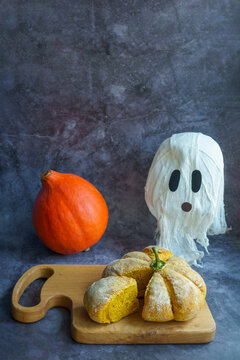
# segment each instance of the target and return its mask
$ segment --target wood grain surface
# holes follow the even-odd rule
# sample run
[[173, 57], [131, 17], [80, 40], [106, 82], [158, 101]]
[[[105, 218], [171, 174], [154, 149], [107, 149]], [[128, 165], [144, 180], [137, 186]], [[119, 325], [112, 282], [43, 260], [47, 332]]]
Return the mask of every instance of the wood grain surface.
[[[37, 321], [43, 318], [49, 309], [60, 306], [68, 308], [71, 312], [71, 328], [72, 338], [79, 343], [100, 344], [139, 344], [182, 343], [205, 343], [209, 342], [214, 338], [216, 326], [213, 318], [206, 302], [204, 307], [198, 315], [193, 319], [186, 322], [179, 322], [173, 321], [162, 323], [157, 323], [144, 321], [141, 317], [141, 311], [125, 318], [116, 323], [108, 324], [100, 324], [96, 323], [90, 319], [83, 305], [83, 296], [88, 286], [93, 282], [100, 279], [105, 265], [38, 265], [31, 268], [23, 274], [14, 287], [12, 295], [12, 314], [13, 318], [20, 322], [29, 323]], [[19, 304], [19, 300], [24, 291], [32, 282], [39, 278], [48, 278], [41, 290], [40, 303], [32, 307], [25, 307]]]

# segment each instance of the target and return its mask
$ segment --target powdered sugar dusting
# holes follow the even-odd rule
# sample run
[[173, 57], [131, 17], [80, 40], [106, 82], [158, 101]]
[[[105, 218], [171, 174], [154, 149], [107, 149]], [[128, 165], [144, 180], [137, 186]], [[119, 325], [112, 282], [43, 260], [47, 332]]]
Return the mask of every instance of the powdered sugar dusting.
[[182, 259], [178, 257], [171, 257], [168, 261], [165, 266], [168, 268], [170, 267], [177, 272], [181, 274], [195, 284], [200, 290], [203, 294], [205, 297], [206, 295], [206, 286], [204, 281], [202, 277], [195, 271]]
[[134, 251], [132, 252], [130, 252], [126, 254], [122, 257], [122, 259], [129, 258], [131, 258], [140, 259], [148, 262], [152, 260], [148, 255], [142, 252]]
[[150, 281], [147, 287], [143, 312], [143, 319], [150, 321], [167, 321], [173, 319], [173, 314], [172, 310], [171, 301], [165, 284], [160, 272], [155, 272]]
[[128, 272], [144, 268], [149, 268], [151, 260], [149, 261], [144, 260], [137, 258], [133, 258], [129, 257], [129, 258], [120, 259], [116, 261], [110, 263], [105, 269], [103, 273], [103, 277], [112, 276], [120, 276], [125, 273]]
[[84, 296], [84, 305], [89, 313], [92, 311], [95, 313], [101, 310], [106, 303], [116, 294], [123, 290], [132, 285], [136, 285], [136, 281], [132, 278], [124, 277], [108, 276], [97, 281], [90, 285]]
[[172, 298], [172, 304], [174, 315], [175, 320], [186, 320], [190, 319], [195, 316], [202, 307], [204, 303], [204, 298], [205, 298], [199, 288], [191, 281], [179, 273], [175, 271], [169, 267], [164, 267], [161, 271], [161, 273], [164, 278], [169, 284], [173, 291]]

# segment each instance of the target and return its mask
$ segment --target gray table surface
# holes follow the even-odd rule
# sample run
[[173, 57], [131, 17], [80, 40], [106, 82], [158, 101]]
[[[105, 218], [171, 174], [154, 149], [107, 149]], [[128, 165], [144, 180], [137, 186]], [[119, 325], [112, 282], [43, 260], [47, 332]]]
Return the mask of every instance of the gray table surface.
[[[51, 309], [44, 318], [38, 322], [30, 324], [19, 323], [12, 319], [10, 311], [11, 293], [14, 285], [20, 276], [33, 265], [44, 263], [51, 264], [105, 264], [129, 251], [140, 249], [149, 244], [149, 240], [140, 238], [123, 238], [103, 237], [101, 241], [92, 247], [89, 252], [66, 256], [56, 254], [46, 248], [34, 234], [25, 237], [20, 235], [13, 238], [9, 237], [1, 239], [2, 254], [1, 259], [1, 297], [2, 301], [1, 312], [1, 334], [0, 345], [2, 359], [47, 359], [51, 360], [66, 359], [150, 359], [202, 359], [239, 359], [240, 347], [240, 334], [239, 330], [240, 318], [240, 273], [239, 268], [240, 246], [240, 238], [229, 233], [225, 235], [212, 238], [209, 250], [210, 254], [205, 256], [203, 268], [197, 269], [205, 279], [207, 287], [207, 301], [216, 323], [216, 334], [214, 339], [210, 344], [168, 345], [91, 345], [79, 344], [73, 341], [70, 334], [70, 316], [68, 310], [61, 308]], [[23, 295], [21, 303], [28, 306], [35, 304], [38, 298], [40, 283], [31, 287]]]

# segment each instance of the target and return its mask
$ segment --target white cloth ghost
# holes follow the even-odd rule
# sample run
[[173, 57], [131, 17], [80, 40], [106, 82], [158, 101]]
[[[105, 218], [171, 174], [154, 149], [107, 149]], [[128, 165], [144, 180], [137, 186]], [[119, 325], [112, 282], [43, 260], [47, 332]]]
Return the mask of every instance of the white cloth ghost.
[[190, 264], [199, 265], [198, 261], [204, 256], [204, 252], [198, 250], [196, 245], [195, 240], [207, 250], [209, 243], [207, 235], [220, 234], [225, 233], [227, 229], [225, 218], [223, 195], [224, 189], [223, 158], [221, 150], [219, 146], [211, 137], [198, 133], [187, 132], [172, 135], [161, 144], [153, 160], [148, 176], [145, 188], [145, 199], [148, 207], [153, 216], [157, 219], [157, 245], [170, 249], [175, 256], [179, 256], [183, 258]]

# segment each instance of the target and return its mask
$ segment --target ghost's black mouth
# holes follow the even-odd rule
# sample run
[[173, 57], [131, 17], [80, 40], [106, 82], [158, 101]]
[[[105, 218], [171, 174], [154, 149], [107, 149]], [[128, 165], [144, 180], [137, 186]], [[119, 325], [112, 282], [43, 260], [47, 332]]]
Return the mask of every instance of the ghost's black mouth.
[[192, 207], [192, 205], [190, 203], [186, 202], [184, 202], [181, 207], [183, 211], [187, 212], [191, 211]]

